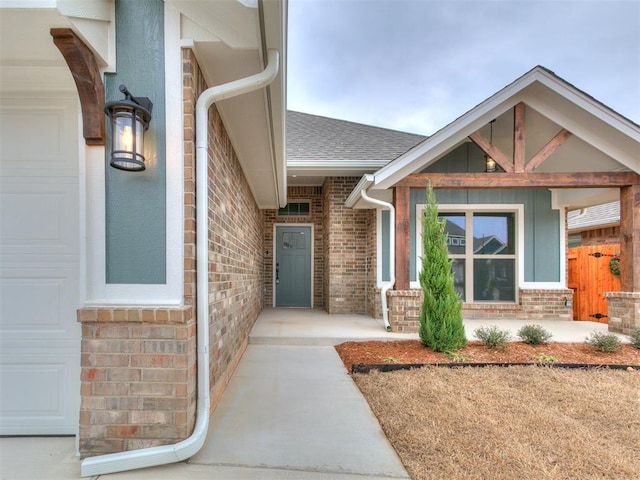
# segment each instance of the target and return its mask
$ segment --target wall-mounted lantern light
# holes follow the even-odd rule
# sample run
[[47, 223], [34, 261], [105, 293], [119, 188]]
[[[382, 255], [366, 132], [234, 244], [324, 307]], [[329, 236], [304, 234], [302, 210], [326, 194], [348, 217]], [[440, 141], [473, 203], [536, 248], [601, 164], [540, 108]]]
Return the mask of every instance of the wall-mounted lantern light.
[[[485, 172], [492, 173], [496, 171], [496, 162], [489, 154], [485, 155]], [[495, 119], [490, 122], [490, 145], [492, 145], [493, 129], [493, 124], [495, 121]]]
[[111, 129], [112, 147], [110, 165], [115, 168], [127, 171], [145, 171], [144, 142], [144, 132], [148, 129], [153, 105], [149, 98], [143, 97], [134, 97], [127, 89], [125, 85], [120, 85], [119, 90], [126, 96], [123, 100], [106, 103], [104, 110], [110, 119]]

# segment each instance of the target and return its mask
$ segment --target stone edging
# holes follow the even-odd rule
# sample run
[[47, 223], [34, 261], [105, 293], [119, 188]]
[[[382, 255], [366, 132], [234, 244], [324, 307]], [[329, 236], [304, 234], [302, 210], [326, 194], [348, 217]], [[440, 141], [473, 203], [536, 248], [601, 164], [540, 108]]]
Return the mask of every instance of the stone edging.
[[540, 362], [536, 363], [530, 362], [505, 362], [501, 363], [481, 362], [459, 362], [455, 363], [436, 363], [414, 364], [353, 364], [351, 367], [351, 373], [370, 373], [371, 371], [388, 372], [428, 367], [462, 368], [463, 367], [499, 367], [522, 366], [532, 366], [573, 369], [600, 369], [623, 370], [631, 369], [640, 371], [640, 365], [597, 364], [571, 363], [554, 363], [550, 362], [546, 363]]

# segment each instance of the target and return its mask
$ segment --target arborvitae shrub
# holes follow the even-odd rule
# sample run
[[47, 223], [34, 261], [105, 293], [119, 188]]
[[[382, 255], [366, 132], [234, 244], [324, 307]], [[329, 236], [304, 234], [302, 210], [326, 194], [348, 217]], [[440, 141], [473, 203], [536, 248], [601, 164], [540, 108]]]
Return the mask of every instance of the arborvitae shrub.
[[426, 204], [422, 220], [423, 234], [423, 245], [422, 268], [419, 277], [420, 284], [424, 294], [420, 317], [419, 335], [422, 343], [433, 350], [440, 352], [449, 352], [457, 350], [467, 345], [462, 315], [462, 304], [459, 296], [455, 290], [453, 274], [451, 270], [451, 262], [448, 257], [447, 238], [445, 231], [445, 220], [438, 220], [438, 208], [433, 190], [429, 183], [426, 194]]

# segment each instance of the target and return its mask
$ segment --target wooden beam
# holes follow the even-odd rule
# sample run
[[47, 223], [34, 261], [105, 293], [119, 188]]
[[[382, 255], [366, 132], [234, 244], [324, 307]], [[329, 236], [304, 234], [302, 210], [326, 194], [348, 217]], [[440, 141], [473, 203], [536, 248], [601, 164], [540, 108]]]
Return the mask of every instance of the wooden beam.
[[52, 28], [50, 32], [54, 43], [62, 54], [73, 76], [80, 99], [83, 122], [83, 135], [87, 145], [105, 145], [105, 115], [103, 111], [105, 94], [101, 75], [93, 53], [75, 33], [70, 28]]
[[620, 267], [621, 292], [640, 292], [640, 185], [636, 184], [621, 188], [620, 195], [620, 254], [621, 258]]
[[514, 107], [514, 129], [513, 136], [514, 166], [514, 172], [523, 172], [525, 169], [525, 113], [526, 109], [525, 104], [521, 102]]
[[640, 183], [640, 176], [633, 172], [578, 172], [574, 173], [422, 173], [409, 175], [393, 186], [395, 187], [426, 188], [428, 180], [432, 182], [432, 187], [438, 189], [462, 189], [485, 188], [514, 189], [541, 188], [619, 188]]
[[468, 136], [483, 152], [493, 158], [500, 167], [506, 172], [513, 172], [513, 165], [511, 161], [485, 137], [478, 131]]
[[554, 136], [526, 165], [525, 170], [530, 173], [543, 163], [555, 150], [569, 139], [572, 134], [565, 129], [562, 129], [559, 133]]
[[410, 285], [410, 276], [409, 272], [410, 258], [410, 237], [409, 233], [410, 219], [410, 189], [407, 187], [399, 187], [394, 189], [395, 223], [395, 290], [408, 290]]

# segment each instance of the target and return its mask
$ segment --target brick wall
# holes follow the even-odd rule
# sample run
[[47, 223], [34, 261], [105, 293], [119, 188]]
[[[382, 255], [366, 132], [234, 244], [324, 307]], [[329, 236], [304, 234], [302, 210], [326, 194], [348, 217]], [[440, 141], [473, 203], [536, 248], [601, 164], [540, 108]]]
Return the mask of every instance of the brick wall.
[[[176, 308], [128, 307], [83, 308], [78, 311], [78, 320], [82, 323], [81, 370], [80, 451], [83, 457], [174, 443], [188, 437], [194, 427], [196, 403], [196, 321], [194, 304], [196, 291], [195, 184], [195, 101], [206, 86], [192, 51], [183, 51], [184, 169], [184, 305]], [[210, 356], [211, 396], [214, 407], [246, 347], [249, 332], [262, 308], [264, 229], [264, 219], [253, 198], [219, 114], [213, 106], [210, 113], [209, 132], [210, 209], [209, 214], [210, 243], [209, 248]]]
[[608, 306], [608, 330], [614, 332], [631, 335], [636, 328], [640, 328], [640, 292], [607, 292], [603, 294], [607, 298]]
[[324, 182], [323, 189], [324, 212], [323, 217], [324, 279], [324, 308], [329, 313], [365, 313], [367, 308], [366, 302], [367, 284], [367, 226], [369, 213], [365, 210], [348, 209], [344, 203], [358, 181], [358, 177], [327, 177]]
[[602, 228], [581, 232], [581, 245], [584, 246], [600, 245], [605, 244], [615, 244], [620, 243], [620, 226], [610, 227]]
[[313, 224], [314, 238], [313, 267], [313, 282], [314, 288], [313, 301], [314, 307], [322, 307], [324, 303], [323, 288], [324, 265], [323, 256], [323, 204], [322, 187], [316, 186], [288, 186], [287, 195], [288, 202], [310, 201], [310, 216], [277, 216], [277, 210], [265, 210], [264, 215], [265, 220], [264, 231], [265, 238], [264, 245], [264, 276], [265, 280], [264, 293], [264, 306], [273, 306], [273, 272], [274, 250], [273, 237], [275, 224], [285, 224], [296, 223]]
[[[526, 321], [545, 320], [572, 320], [572, 308], [565, 306], [565, 301], [573, 299], [573, 291], [569, 289], [547, 290], [521, 289], [519, 293], [519, 304], [498, 303], [494, 304], [463, 304], [463, 319], [513, 319]], [[422, 303], [422, 291], [418, 289], [403, 291], [393, 290], [388, 292], [389, 308], [389, 320], [394, 332], [410, 333], [408, 332], [418, 332], [420, 311]]]
[[[249, 333], [263, 306], [263, 286], [264, 216], [257, 206], [218, 111], [212, 106], [209, 115], [209, 186], [210, 190], [209, 211], [209, 260], [210, 358], [211, 397], [214, 406], [246, 347]], [[196, 99], [206, 86], [192, 50], [183, 50], [183, 76], [185, 111], [194, 111]], [[194, 147], [191, 137], [184, 151], [191, 151]], [[190, 121], [185, 118], [185, 127], [195, 124], [195, 117]]]

